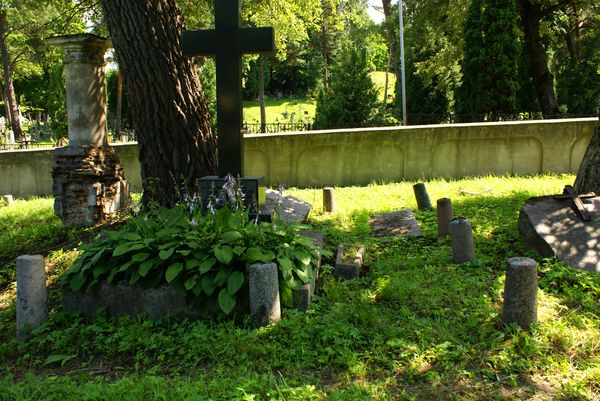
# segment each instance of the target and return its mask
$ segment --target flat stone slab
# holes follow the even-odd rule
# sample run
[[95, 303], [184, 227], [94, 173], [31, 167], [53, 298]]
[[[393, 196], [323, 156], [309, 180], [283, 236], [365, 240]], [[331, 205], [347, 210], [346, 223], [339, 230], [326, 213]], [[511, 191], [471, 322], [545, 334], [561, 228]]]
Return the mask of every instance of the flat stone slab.
[[571, 207], [571, 200], [556, 200], [551, 196], [529, 198], [519, 213], [518, 228], [526, 247], [537, 252], [545, 257], [554, 257], [565, 262], [570, 266], [574, 268], [600, 273], [600, 197], [582, 200], [592, 220], [585, 222], [579, 219]]
[[378, 237], [397, 235], [416, 236], [420, 236], [420, 228], [411, 209], [406, 209], [381, 215], [371, 216], [370, 223], [372, 230], [371, 235]]
[[289, 195], [282, 195], [277, 191], [270, 189], [266, 189], [266, 202], [261, 208], [261, 214], [265, 214], [272, 215], [277, 208], [279, 211], [279, 217], [286, 222], [305, 222], [313, 206], [309, 203]]

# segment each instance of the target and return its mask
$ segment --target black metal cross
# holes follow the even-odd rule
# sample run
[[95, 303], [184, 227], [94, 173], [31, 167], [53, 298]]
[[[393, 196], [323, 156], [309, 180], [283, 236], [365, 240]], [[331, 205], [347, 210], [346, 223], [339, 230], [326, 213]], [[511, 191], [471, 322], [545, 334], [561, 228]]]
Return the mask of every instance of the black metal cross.
[[597, 196], [595, 193], [583, 194], [576, 194], [573, 187], [570, 185], [566, 185], [563, 191], [563, 195], [558, 195], [553, 197], [554, 199], [559, 200], [568, 199], [572, 200], [573, 204], [573, 209], [582, 221], [590, 221], [591, 219], [582, 201], [584, 199], [593, 198]]
[[274, 50], [274, 31], [272, 27], [256, 28], [241, 28], [241, 0], [214, 0], [215, 14], [215, 29], [211, 30], [183, 31], [182, 48], [185, 55], [195, 55], [216, 56], [217, 106], [218, 166], [219, 175], [223, 177], [228, 174], [243, 177], [243, 146], [242, 127], [243, 115], [242, 92], [242, 70], [241, 55], [247, 53], [270, 52]]

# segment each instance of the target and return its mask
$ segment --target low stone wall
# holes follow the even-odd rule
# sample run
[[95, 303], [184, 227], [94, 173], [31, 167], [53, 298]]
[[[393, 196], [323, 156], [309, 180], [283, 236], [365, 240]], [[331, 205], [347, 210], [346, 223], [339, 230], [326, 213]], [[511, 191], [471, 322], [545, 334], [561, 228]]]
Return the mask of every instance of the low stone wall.
[[[291, 186], [316, 187], [335, 185], [362, 185], [372, 182], [426, 179], [435, 177], [452, 178], [497, 174], [576, 173], [598, 120], [594, 118], [580, 119], [397, 127], [320, 131], [297, 133], [251, 135], [245, 136], [245, 170], [248, 175], [264, 175], [268, 186], [275, 186], [281, 183]], [[12, 194], [19, 197], [52, 194], [51, 170], [54, 164], [53, 150], [0, 151], [0, 194]], [[141, 191], [141, 178], [137, 144], [115, 144], [115, 148], [133, 192]]]

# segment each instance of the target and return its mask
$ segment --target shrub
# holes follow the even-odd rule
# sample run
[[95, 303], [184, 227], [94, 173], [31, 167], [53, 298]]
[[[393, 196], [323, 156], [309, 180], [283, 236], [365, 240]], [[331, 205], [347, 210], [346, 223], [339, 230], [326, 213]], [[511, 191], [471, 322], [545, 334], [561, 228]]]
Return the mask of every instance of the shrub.
[[[185, 201], [171, 209], [156, 207], [129, 220], [120, 231], [106, 231], [92, 242], [81, 246], [81, 253], [63, 279], [63, 285], [74, 291], [86, 291], [101, 282], [111, 283], [124, 281], [147, 288], [155, 288], [164, 284], [169, 284], [187, 296], [188, 300], [196, 304], [215, 297], [223, 313], [229, 314], [236, 305], [236, 298], [248, 280], [248, 268], [251, 264], [276, 262], [279, 270], [280, 289], [282, 301], [287, 304], [291, 304], [293, 291], [312, 279], [312, 271], [320, 252], [311, 240], [298, 234], [301, 225], [278, 221], [269, 223], [250, 220], [248, 210], [233, 207], [238, 201], [228, 202], [217, 211], [210, 206], [205, 212], [200, 206], [197, 197], [185, 197]], [[228, 187], [229, 194], [234, 198], [238, 195]]]
[[329, 87], [319, 93], [317, 100], [314, 129], [340, 128], [355, 128], [368, 126], [372, 121], [378, 107], [377, 92], [369, 74], [366, 52], [352, 47], [346, 47], [337, 55], [336, 64], [332, 70]]

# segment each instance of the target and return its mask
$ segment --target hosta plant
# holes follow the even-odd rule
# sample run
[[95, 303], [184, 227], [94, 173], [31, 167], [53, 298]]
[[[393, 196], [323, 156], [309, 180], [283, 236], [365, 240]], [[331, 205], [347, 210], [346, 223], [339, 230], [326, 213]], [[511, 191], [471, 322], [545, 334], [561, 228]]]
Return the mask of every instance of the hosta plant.
[[251, 264], [276, 262], [279, 270], [279, 282], [282, 301], [290, 305], [293, 291], [311, 280], [313, 268], [322, 251], [309, 239], [297, 233], [303, 226], [276, 221], [271, 223], [250, 220], [248, 211], [227, 202], [219, 209], [201, 210], [193, 198], [185, 197], [187, 202], [179, 204], [171, 209], [156, 207], [130, 219], [120, 231], [106, 231], [92, 242], [81, 246], [79, 256], [63, 278], [63, 284], [75, 292], [88, 290], [101, 282], [113, 283], [123, 281], [148, 289], [168, 284], [185, 294], [190, 302], [199, 304], [208, 299], [214, 299], [225, 314], [229, 314], [234, 308], [240, 297], [247, 294], [248, 269]]

